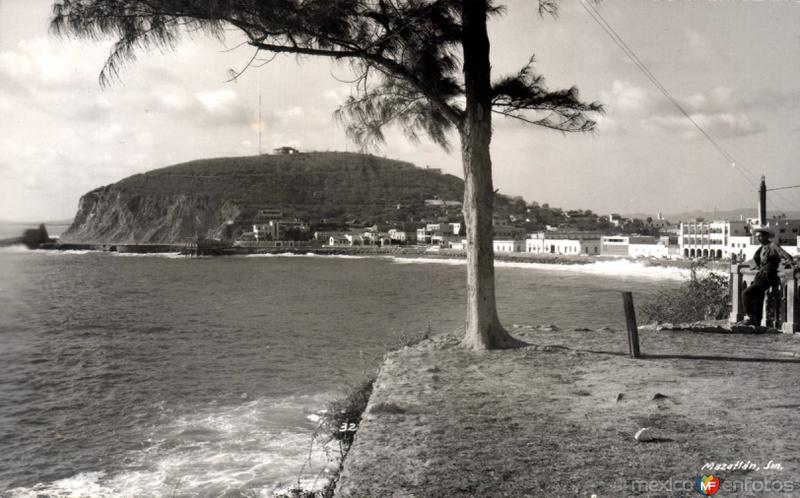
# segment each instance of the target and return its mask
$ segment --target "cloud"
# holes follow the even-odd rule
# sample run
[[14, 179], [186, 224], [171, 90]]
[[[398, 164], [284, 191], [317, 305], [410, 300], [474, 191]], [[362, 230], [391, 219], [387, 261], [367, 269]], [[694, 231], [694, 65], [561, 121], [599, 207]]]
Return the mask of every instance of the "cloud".
[[353, 93], [350, 87], [342, 85], [336, 88], [327, 89], [322, 93], [322, 97], [326, 100], [333, 103], [337, 104], [341, 104], [348, 97]]
[[219, 112], [223, 111], [231, 105], [237, 100], [236, 92], [229, 88], [211, 91], [199, 92], [195, 94], [196, 99], [199, 101], [208, 112]]
[[176, 110], [181, 111], [186, 109], [190, 106], [190, 102], [187, 99], [180, 95], [175, 93], [165, 93], [154, 96], [157, 101], [156, 106], [169, 110]]
[[156, 88], [145, 94], [129, 96], [129, 106], [134, 109], [143, 109], [145, 113], [157, 116], [161, 119], [179, 119], [185, 122], [206, 127], [239, 126], [249, 126], [253, 119], [253, 115], [256, 111], [241, 100], [233, 89], [226, 88], [193, 92], [181, 89], [164, 88]]
[[279, 124], [286, 128], [296, 126], [299, 128], [306, 128], [310, 127], [319, 128], [330, 126], [332, 125], [332, 119], [331, 114], [315, 108], [309, 108], [297, 106], [273, 109], [265, 113], [265, 121], [274, 124]]
[[789, 91], [783, 90], [767, 89], [749, 95], [741, 99], [741, 106], [754, 110], [758, 109], [774, 111], [792, 109], [796, 111], [800, 106], [800, 91], [796, 90]]
[[[715, 113], [717, 114], [690, 114], [692, 120], [710, 135], [717, 138], [728, 138], [748, 136], [763, 132], [767, 129], [761, 123], [751, 120], [746, 114]], [[683, 116], [655, 116], [646, 124], [655, 132], [678, 132], [684, 139], [698, 138], [702, 135], [691, 122]]]
[[[688, 139], [697, 138], [701, 136], [692, 122], [660, 92], [640, 87], [624, 81], [614, 81], [610, 89], [604, 92], [601, 99], [606, 105], [609, 113], [599, 120], [601, 130], [612, 133], [627, 133], [637, 129], [652, 133], [678, 133], [681, 138]], [[739, 137], [757, 134], [765, 131], [766, 127], [750, 114], [752, 110], [748, 100], [740, 98], [735, 89], [724, 86], [718, 86], [704, 92], [696, 92], [687, 96], [674, 96], [677, 101], [696, 123], [712, 136], [722, 138]]]
[[[239, 99], [237, 94], [232, 88], [224, 88], [216, 90], [199, 92], [195, 93], [194, 97], [201, 104], [201, 109], [205, 111], [205, 115], [196, 116], [205, 123], [215, 126], [223, 126], [227, 125], [238, 126], [249, 126], [252, 120], [251, 117], [254, 111]], [[198, 109], [190, 106], [189, 111], [193, 114], [197, 115]]]
[[8, 80], [24, 87], [28, 86], [49, 88], [62, 87], [72, 87], [76, 81], [83, 80], [86, 73], [98, 71], [100, 61], [104, 60], [105, 46], [75, 42], [63, 42], [56, 45], [47, 36], [20, 40], [15, 49], [0, 52], [0, 80]]
[[646, 89], [634, 85], [628, 82], [616, 80], [612, 84], [611, 89], [601, 94], [601, 101], [604, 102], [609, 110], [626, 114], [637, 114], [646, 113], [653, 104], [652, 96]]
[[715, 113], [726, 112], [732, 109], [747, 107], [742, 99], [737, 99], [734, 89], [724, 86], [718, 86], [705, 93], [699, 92], [682, 99], [681, 104], [688, 111], [694, 113]]

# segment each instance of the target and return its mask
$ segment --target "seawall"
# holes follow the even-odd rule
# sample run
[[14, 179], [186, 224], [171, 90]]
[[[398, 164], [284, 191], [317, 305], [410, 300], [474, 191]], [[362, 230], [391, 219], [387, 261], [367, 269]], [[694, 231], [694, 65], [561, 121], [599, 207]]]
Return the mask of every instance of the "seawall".
[[[606, 329], [561, 331], [554, 327], [518, 327], [512, 333], [532, 345], [523, 349], [477, 353], [462, 349], [454, 337], [440, 336], [386, 355], [336, 490], [337, 497], [436, 496], [633, 496], [665, 493], [643, 485], [677, 483], [666, 495], [692, 495], [695, 476], [703, 474], [706, 462], [781, 462], [782, 470], [761, 468], [758, 472], [713, 472], [724, 481], [733, 482], [747, 478], [774, 481], [800, 478], [800, 453], [793, 438], [783, 437], [800, 429], [795, 410], [781, 408], [782, 400], [794, 397], [793, 387], [800, 378], [800, 341], [783, 334], [753, 335], [641, 330], [644, 359], [628, 358], [625, 332]], [[634, 438], [645, 427], [649, 437]]]

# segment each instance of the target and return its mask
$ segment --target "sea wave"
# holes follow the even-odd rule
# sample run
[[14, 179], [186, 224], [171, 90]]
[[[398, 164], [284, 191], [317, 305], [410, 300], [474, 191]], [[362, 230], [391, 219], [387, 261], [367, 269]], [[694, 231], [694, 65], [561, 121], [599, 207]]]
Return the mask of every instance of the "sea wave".
[[26, 246], [22, 244], [15, 244], [12, 245], [0, 247], [0, 253], [21, 253], [34, 252]]
[[245, 255], [242, 257], [251, 258], [324, 258], [353, 259], [365, 259], [375, 257], [373, 256], [350, 255], [340, 254], [320, 254], [309, 252], [301, 254], [297, 253], [274, 253], [252, 254]]
[[6, 253], [7, 254], [38, 254], [50, 256], [77, 255], [83, 255], [92, 253], [98, 251], [84, 250], [62, 250], [40, 249], [29, 249], [27, 246], [20, 244], [15, 245], [0, 247], [0, 254]]
[[82, 472], [67, 478], [8, 491], [10, 497], [63, 496], [115, 497], [120, 496], [152, 497], [161, 496], [220, 496], [234, 495], [272, 497], [276, 491], [285, 490], [298, 484], [305, 489], [322, 489], [327, 483], [327, 477], [338, 464], [336, 457], [338, 450], [311, 439], [319, 424], [308, 419], [319, 412], [329, 395], [307, 395], [282, 398], [261, 398], [233, 406], [182, 407], [182, 415], [174, 416], [172, 410], [165, 410], [164, 420], [143, 437], [142, 449], [131, 452], [125, 456], [123, 470], [111, 473], [103, 469]]
[[136, 257], [155, 258], [178, 259], [185, 259], [189, 257], [178, 252], [151, 253], [143, 253], [121, 252], [112, 252], [111, 254], [121, 257]]
[[[531, 262], [519, 262], [495, 261], [495, 268], [516, 268], [530, 270], [553, 271], [624, 277], [632, 277], [660, 279], [685, 280], [689, 275], [689, 270], [683, 268], [663, 266], [650, 266], [642, 262], [621, 259], [621, 260], [598, 261], [585, 264], [555, 264]], [[392, 257], [393, 262], [399, 264], [429, 264], [466, 265], [466, 260], [462, 258], [414, 258]]]

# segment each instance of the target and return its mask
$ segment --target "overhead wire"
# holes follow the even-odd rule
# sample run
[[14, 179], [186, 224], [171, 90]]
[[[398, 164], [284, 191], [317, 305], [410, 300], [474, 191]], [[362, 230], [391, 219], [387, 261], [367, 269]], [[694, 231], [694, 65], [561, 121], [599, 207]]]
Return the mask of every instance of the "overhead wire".
[[800, 188], [800, 185], [793, 185], [795, 186], [775, 187], [777, 188], [765, 189], [768, 191], [784, 190], [787, 189]]
[[[754, 176], [745, 166], [741, 164], [716, 141], [690, 114], [639, 58], [610, 24], [591, 3], [586, 0], [579, 0], [579, 2], [588, 15], [593, 19], [648, 79], [679, 111], [728, 162], [751, 186], [756, 187]], [[775, 194], [794, 207], [800, 209], [797, 205], [785, 199], [781, 194]]]

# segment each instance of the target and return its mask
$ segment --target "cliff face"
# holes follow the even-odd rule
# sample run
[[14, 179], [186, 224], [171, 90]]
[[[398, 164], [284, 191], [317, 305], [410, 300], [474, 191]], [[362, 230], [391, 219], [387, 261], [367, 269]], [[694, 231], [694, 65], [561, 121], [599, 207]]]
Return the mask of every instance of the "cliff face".
[[415, 167], [411, 164], [368, 155], [348, 153], [304, 153], [295, 155], [225, 158], [194, 161], [135, 175], [114, 184], [93, 190], [81, 198], [78, 212], [72, 225], [61, 237], [61, 241], [77, 243], [178, 243], [196, 236], [207, 238], [229, 238], [248, 229], [258, 209], [281, 209], [285, 217], [357, 219], [396, 219], [399, 205], [417, 215], [413, 210], [424, 205], [424, 200], [438, 196], [446, 200], [462, 200], [464, 183], [459, 178]]
[[241, 209], [235, 203], [221, 199], [183, 193], [169, 194], [150, 194], [125, 191], [112, 185], [91, 191], [80, 199], [78, 212], [72, 225], [59, 239], [64, 242], [99, 243], [178, 243], [196, 236], [203, 238], [219, 238], [225, 235], [226, 221], [238, 219]]

